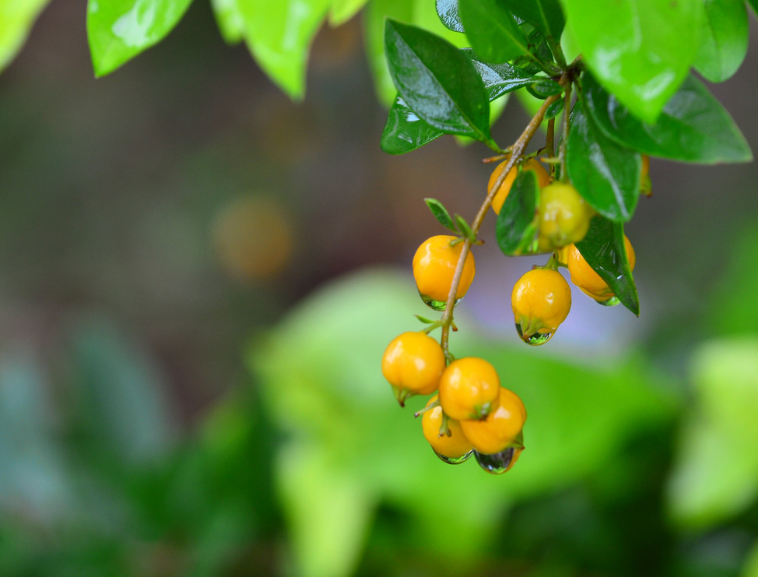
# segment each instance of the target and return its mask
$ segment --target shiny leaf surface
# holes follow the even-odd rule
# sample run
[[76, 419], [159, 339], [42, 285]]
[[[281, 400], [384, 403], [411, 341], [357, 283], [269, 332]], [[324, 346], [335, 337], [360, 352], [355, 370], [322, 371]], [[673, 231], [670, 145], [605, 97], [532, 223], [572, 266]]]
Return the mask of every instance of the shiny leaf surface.
[[596, 0], [561, 0], [572, 35], [587, 64], [601, 83], [638, 117], [648, 122], [654, 122], [666, 103], [685, 78], [699, 47], [698, 31], [700, 30], [703, 9], [701, 0], [681, 0], [674, 2], [655, 0], [620, 0], [600, 5]]
[[508, 256], [523, 254], [527, 249], [534, 238], [536, 231], [535, 217], [539, 200], [539, 189], [536, 174], [531, 170], [520, 171], [513, 184], [497, 218], [496, 227], [496, 238], [501, 251]]
[[50, 0], [15, 0], [10, 2], [0, 0], [0, 72], [8, 65], [22, 47], [33, 24], [39, 14]]
[[559, 0], [504, 0], [504, 3], [511, 12], [516, 16], [529, 23], [546, 36], [552, 36], [556, 41], [560, 39], [565, 23]]
[[390, 154], [403, 154], [416, 149], [443, 135], [443, 132], [433, 127], [416, 115], [405, 103], [402, 98], [398, 96], [388, 112], [388, 117], [380, 142], [382, 150]]
[[461, 21], [472, 47], [479, 57], [487, 62], [502, 63], [528, 53], [527, 41], [511, 13], [497, 0], [460, 0], [459, 4]]
[[432, 126], [444, 132], [469, 136], [482, 141], [490, 141], [488, 98], [482, 81], [470, 61], [450, 43], [422, 29], [387, 19], [385, 30], [385, 43], [390, 73], [401, 97], [416, 114]]
[[639, 303], [637, 291], [629, 265], [624, 245], [624, 238], [623, 225], [598, 216], [592, 219], [588, 233], [583, 240], [575, 245], [587, 262], [609, 286], [622, 304], [639, 317]]
[[460, 20], [459, 9], [459, 0], [436, 0], [436, 10], [442, 24], [447, 28], [455, 32], [463, 33], [464, 29]]
[[175, 27], [193, 0], [89, 0], [87, 7], [87, 34], [95, 73], [98, 77], [111, 73], [132, 58], [160, 41]]
[[537, 85], [548, 87], [557, 83], [550, 79], [543, 76], [537, 76], [522, 69], [508, 63], [496, 64], [486, 63], [479, 58], [472, 49], [465, 48], [461, 51], [469, 58], [480, 76], [488, 93], [490, 101], [500, 96], [526, 86]]
[[741, 65], [746, 56], [748, 45], [748, 23], [747, 10], [745, 4], [742, 0], [704, 0], [705, 12], [701, 34], [701, 44], [693, 65], [703, 77], [712, 82], [721, 82], [731, 77]]
[[309, 48], [318, 28], [322, 21], [330, 4], [330, 0], [280, 0], [273, 2], [266, 0], [246, 0], [239, 4], [246, 31], [245, 37], [251, 51], [257, 62], [273, 81], [293, 99], [299, 100], [304, 97], [305, 87], [305, 77]]
[[614, 97], [605, 92], [590, 75], [584, 75], [583, 85], [589, 112], [607, 136], [621, 144], [645, 154], [686, 162], [709, 164], [721, 162], [746, 162], [752, 160], [752, 153], [744, 138], [725, 109], [720, 104], [696, 78], [690, 76], [666, 105], [656, 124], [646, 124], [638, 119]]
[[639, 154], [614, 142], [603, 133], [586, 111], [583, 99], [580, 99], [572, 112], [570, 129], [566, 153], [566, 167], [570, 180], [580, 194], [596, 211], [610, 220], [623, 222], [631, 219], [639, 198], [641, 166], [641, 158]]

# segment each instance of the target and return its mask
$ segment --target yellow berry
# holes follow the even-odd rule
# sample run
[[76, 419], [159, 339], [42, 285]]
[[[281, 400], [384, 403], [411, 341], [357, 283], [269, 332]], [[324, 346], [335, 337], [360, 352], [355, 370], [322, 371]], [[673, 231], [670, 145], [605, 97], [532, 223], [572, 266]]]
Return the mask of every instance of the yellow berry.
[[[447, 428], [450, 434], [441, 434], [443, 415], [443, 408], [439, 405], [424, 412], [422, 419], [422, 428], [424, 436], [440, 459], [451, 464], [456, 464], [464, 461], [470, 456], [473, 447], [463, 433], [460, 422], [453, 419], [447, 419]], [[434, 395], [427, 404], [427, 408], [438, 401], [438, 395]]]
[[587, 233], [593, 212], [591, 208], [572, 185], [560, 182], [555, 182], [541, 190], [539, 206], [539, 231], [538, 244], [541, 252], [551, 252], [558, 248], [581, 241]]
[[424, 333], [414, 332], [406, 332], [393, 339], [386, 349], [382, 359], [382, 373], [392, 386], [394, 390], [399, 403], [403, 406], [406, 399], [410, 396], [417, 394], [430, 394], [437, 390], [441, 376], [446, 364], [445, 357], [440, 344], [435, 340]]
[[569, 285], [558, 271], [550, 269], [536, 269], [528, 272], [521, 277], [515, 285], [512, 294], [512, 308], [517, 329], [521, 337], [527, 344], [540, 345], [548, 341], [568, 315], [571, 304], [571, 294]]
[[[451, 247], [449, 243], [457, 237], [446, 235], [439, 235], [427, 239], [417, 250], [413, 259], [413, 272], [419, 293], [426, 304], [438, 311], [444, 309], [449, 294], [457, 264], [463, 247], [463, 242]], [[473, 280], [475, 273], [475, 263], [473, 255], [469, 252], [464, 265], [460, 281], [456, 293], [456, 300], [461, 299], [466, 293]]]
[[445, 369], [440, 380], [439, 391], [440, 402], [443, 410], [448, 417], [458, 420], [469, 419], [480, 419], [485, 417], [496, 403], [500, 389], [500, 381], [497, 373], [493, 366], [485, 360], [474, 357], [470, 357], [454, 361]]
[[[615, 296], [611, 289], [607, 284], [587, 262], [574, 244], [569, 249], [567, 266], [573, 283], [578, 287], [586, 294], [599, 302], [603, 302], [607, 301]], [[624, 244], [631, 271], [635, 268], [636, 258], [635, 252], [628, 238], [624, 236]]]
[[[498, 215], [508, 195], [518, 173], [518, 167], [514, 166], [508, 173], [492, 201], [492, 209]], [[539, 187], [541, 188], [547, 186], [550, 181], [548, 172], [545, 169], [536, 159], [532, 158], [523, 163], [522, 170], [532, 170], [536, 173]], [[488, 192], [493, 186], [502, 173], [509, 161], [507, 160], [498, 165], [491, 175], [488, 184]]]
[[505, 388], [501, 388], [497, 405], [493, 409], [486, 419], [477, 421], [471, 420], [461, 421], [461, 426], [463, 433], [477, 452], [485, 454], [493, 454], [501, 452], [510, 447], [520, 448], [522, 444], [522, 429], [527, 417], [526, 411], [522, 401], [516, 394]]

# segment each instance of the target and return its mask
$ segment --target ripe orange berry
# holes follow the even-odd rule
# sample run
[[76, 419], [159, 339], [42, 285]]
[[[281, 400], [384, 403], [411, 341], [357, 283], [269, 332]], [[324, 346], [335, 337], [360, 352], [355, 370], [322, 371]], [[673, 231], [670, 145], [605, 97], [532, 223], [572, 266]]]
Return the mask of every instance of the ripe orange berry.
[[[508, 195], [518, 173], [518, 166], [514, 166], [508, 173], [492, 201], [492, 209], [498, 215]], [[532, 158], [523, 163], [522, 170], [532, 170], [536, 173], [539, 187], [542, 188], [548, 185], [550, 181], [549, 174], [536, 159]], [[488, 184], [488, 192], [493, 186], [502, 173], [509, 161], [507, 160], [498, 165], [491, 175]]]
[[[447, 419], [447, 425], [450, 435], [440, 434], [443, 418], [443, 409], [439, 405], [424, 412], [422, 419], [422, 428], [424, 436], [440, 459], [448, 463], [455, 464], [461, 463], [470, 457], [473, 447], [464, 434], [458, 421], [451, 419]], [[434, 395], [427, 404], [427, 407], [438, 401], [438, 395]]]
[[385, 350], [382, 361], [382, 373], [392, 386], [398, 401], [402, 407], [408, 397], [417, 394], [430, 394], [437, 390], [441, 376], [446, 364], [444, 354], [440, 345], [436, 340], [423, 333], [417, 332], [406, 332], [393, 339]]
[[538, 241], [540, 252], [551, 252], [558, 248], [581, 241], [587, 233], [593, 212], [591, 208], [571, 184], [560, 182], [555, 182], [541, 190], [539, 206], [539, 234]]
[[500, 389], [500, 381], [496, 371], [492, 365], [483, 359], [472, 357], [455, 360], [445, 369], [440, 380], [439, 391], [440, 403], [445, 414], [455, 420], [472, 419], [481, 419], [485, 417], [496, 403]]
[[517, 330], [522, 340], [531, 345], [541, 345], [548, 341], [568, 315], [571, 304], [571, 294], [569, 285], [560, 273], [555, 270], [538, 268], [530, 271], [523, 275], [515, 285], [512, 294], [512, 308]]
[[[413, 272], [419, 293], [426, 304], [436, 310], [444, 310], [463, 245], [459, 243], [452, 247], [449, 243], [457, 237], [445, 235], [439, 235], [427, 239], [417, 250], [413, 259]], [[465, 295], [475, 276], [475, 263], [473, 255], [469, 252], [463, 269], [461, 279], [456, 294], [456, 299], [459, 300]]]
[[522, 430], [527, 417], [526, 410], [520, 398], [508, 389], [501, 387], [497, 404], [485, 419], [476, 421], [470, 420], [461, 421], [461, 427], [464, 434], [477, 452], [485, 454], [496, 454], [508, 448], [522, 448]]
[[[589, 296], [601, 303], [605, 303], [615, 296], [611, 289], [603, 279], [591, 268], [574, 244], [572, 245], [569, 252], [567, 266], [573, 283]], [[636, 257], [635, 252], [628, 238], [625, 235], [624, 240], [625, 248], [631, 270], [635, 269]]]

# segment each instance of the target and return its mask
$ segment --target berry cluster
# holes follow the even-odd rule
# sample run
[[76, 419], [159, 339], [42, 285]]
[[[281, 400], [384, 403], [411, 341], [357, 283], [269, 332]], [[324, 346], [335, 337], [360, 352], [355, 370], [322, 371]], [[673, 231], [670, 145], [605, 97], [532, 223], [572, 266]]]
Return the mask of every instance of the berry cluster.
[[[434, 311], [444, 311], [441, 321], [418, 318], [429, 326], [420, 332], [406, 332], [395, 338], [386, 349], [382, 361], [382, 372], [391, 385], [401, 407], [409, 396], [436, 394], [416, 416], [422, 415], [423, 434], [438, 457], [446, 463], [459, 464], [474, 455], [480, 466], [490, 473], [505, 473], [514, 465], [523, 450], [523, 428], [527, 416], [525, 407], [518, 395], [501, 385], [497, 372], [488, 361], [473, 357], [457, 359], [447, 350], [448, 329], [458, 330], [452, 320], [452, 309], [465, 295], [475, 277], [475, 259], [469, 248], [480, 243], [474, 230], [458, 215], [455, 222], [437, 201], [427, 198], [427, 204], [441, 223], [460, 235], [440, 235], [429, 238], [417, 249], [413, 259], [413, 273], [422, 301]], [[576, 245], [587, 235], [594, 211], [568, 181], [554, 181], [546, 169], [533, 157], [519, 163], [507, 160], [498, 165], [490, 179], [487, 207], [499, 214], [518, 175], [523, 171], [534, 171], [539, 192], [533, 252], [552, 255], [544, 266], [536, 266], [520, 278], [513, 289], [511, 302], [517, 333], [529, 345], [541, 345], [550, 340], [570, 311], [572, 290], [558, 269], [561, 265], [568, 268], [572, 282], [598, 303], [608, 306], [619, 303], [611, 288], [587, 262]], [[630, 267], [634, 268], [635, 256], [629, 240], [624, 236], [625, 248]], [[428, 334], [436, 328], [443, 328], [439, 343]], [[643, 163], [643, 177], [646, 177], [647, 163]]]

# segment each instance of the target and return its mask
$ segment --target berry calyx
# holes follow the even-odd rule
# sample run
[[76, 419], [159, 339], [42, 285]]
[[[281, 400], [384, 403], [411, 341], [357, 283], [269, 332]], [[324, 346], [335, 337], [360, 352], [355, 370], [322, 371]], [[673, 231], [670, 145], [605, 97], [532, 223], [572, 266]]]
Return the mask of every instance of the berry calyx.
[[[446, 235], [438, 235], [430, 238], [420, 245], [413, 258], [413, 272], [419, 293], [423, 301], [434, 310], [444, 310], [463, 245], [459, 243], [454, 246], [450, 244], [457, 237]], [[456, 293], [456, 302], [464, 297], [475, 276], [475, 263], [473, 255], [469, 252], [466, 258], [460, 281]]]
[[[492, 201], [492, 209], [498, 215], [508, 195], [518, 173], [518, 166], [514, 166], [508, 173]], [[550, 181], [549, 174], [536, 159], [532, 158], [523, 163], [522, 170], [533, 170], [536, 174], [539, 187], [542, 188], [548, 185]], [[504, 170], [509, 161], [507, 160], [499, 164], [490, 176], [488, 184], [488, 191], [491, 189]]]
[[474, 357], [469, 357], [454, 361], [445, 369], [440, 380], [439, 389], [439, 398], [442, 409], [447, 416], [455, 420], [474, 419], [482, 419], [486, 417], [495, 405], [500, 391], [500, 379], [494, 367], [485, 360]]
[[399, 404], [403, 406], [408, 397], [418, 394], [430, 394], [437, 390], [446, 363], [444, 354], [440, 345], [436, 340], [423, 333], [415, 332], [406, 332], [393, 339], [386, 349], [382, 359], [382, 373], [392, 386]]
[[477, 452], [488, 455], [492, 455], [502, 452], [509, 448], [523, 448], [523, 439], [522, 430], [527, 417], [526, 410], [520, 398], [513, 392], [505, 388], [501, 388], [497, 404], [484, 420], [474, 421], [470, 420], [461, 422], [462, 431]]
[[551, 269], [543, 269], [537, 268], [526, 273], [515, 284], [512, 294], [512, 308], [517, 331], [524, 342], [531, 345], [540, 345], [550, 340], [558, 327], [567, 318], [571, 305], [571, 294], [569, 285], [558, 271]]
[[540, 252], [551, 252], [559, 248], [581, 241], [587, 233], [593, 212], [591, 208], [571, 184], [560, 182], [556, 182], [544, 188], [540, 191], [539, 212], [539, 231], [538, 244]]
[[[606, 304], [616, 296], [607, 284], [587, 262], [575, 246], [571, 246], [568, 255], [568, 260], [567, 267], [571, 276], [572, 282], [586, 294], [601, 304]], [[635, 252], [628, 238], [624, 235], [624, 244], [630, 268], [633, 272], [636, 262], [636, 257]]]
[[[447, 418], [443, 426], [445, 417], [442, 407], [438, 405], [424, 412], [422, 419], [422, 428], [424, 436], [440, 459], [447, 463], [458, 464], [468, 459], [472, 455], [473, 447], [464, 434], [459, 421]], [[438, 402], [438, 395], [434, 395], [427, 404], [427, 407]], [[443, 432], [446, 428], [447, 434]]]

